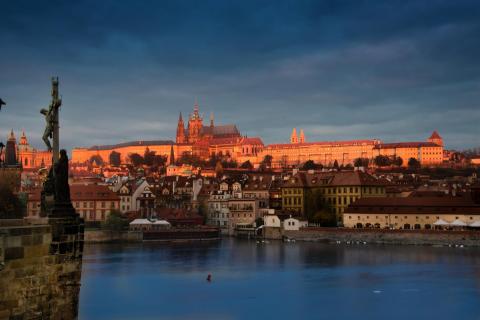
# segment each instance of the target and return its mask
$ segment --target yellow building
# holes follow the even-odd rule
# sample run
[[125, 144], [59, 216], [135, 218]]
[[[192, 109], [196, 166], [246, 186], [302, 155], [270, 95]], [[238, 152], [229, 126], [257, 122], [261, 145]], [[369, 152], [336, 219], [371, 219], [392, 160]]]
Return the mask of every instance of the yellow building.
[[300, 172], [284, 179], [281, 187], [282, 201], [282, 209], [285, 211], [295, 212], [304, 215], [306, 211], [305, 205], [307, 193], [318, 190], [337, 218], [337, 223], [341, 224], [344, 210], [358, 199], [368, 197], [384, 197], [386, 194], [385, 187], [385, 183], [366, 173], [359, 171], [346, 171], [344, 172], [322, 172], [318, 173], [310, 172]]
[[336, 160], [339, 165], [353, 164], [354, 160], [358, 158], [363, 158], [372, 159], [374, 154], [374, 147], [381, 142], [378, 140], [352, 140], [352, 141], [312, 142], [280, 144], [275, 144], [267, 145], [260, 154], [257, 160], [259, 162], [267, 155], [272, 155], [272, 167], [277, 168], [291, 166], [296, 166], [311, 160], [319, 164], [326, 166], [331, 166]]
[[340, 165], [353, 164], [356, 158], [364, 158], [372, 160], [379, 155], [401, 157], [403, 160], [403, 165], [407, 166], [409, 158], [413, 158], [419, 161], [422, 166], [437, 165], [443, 163], [443, 140], [435, 130], [425, 142], [413, 142], [383, 143], [379, 140], [374, 139], [370, 140], [328, 141], [306, 142], [305, 136], [303, 130], [298, 138], [295, 129], [294, 129], [289, 143], [267, 145], [259, 155], [257, 162], [258, 163], [267, 155], [272, 155], [272, 167], [276, 168], [292, 166], [297, 166], [309, 160], [325, 166], [331, 166], [335, 161]]

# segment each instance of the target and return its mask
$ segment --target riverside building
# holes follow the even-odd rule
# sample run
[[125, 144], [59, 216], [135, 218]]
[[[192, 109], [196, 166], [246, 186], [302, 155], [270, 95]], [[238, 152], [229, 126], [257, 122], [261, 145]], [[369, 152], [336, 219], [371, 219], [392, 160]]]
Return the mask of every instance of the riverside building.
[[462, 196], [442, 196], [391, 198], [369, 198], [359, 199], [345, 210], [343, 219], [345, 228], [370, 228], [407, 229], [425, 229], [427, 230], [437, 228], [447, 229], [470, 228], [480, 228], [480, 211], [479, 188], [472, 188], [471, 194], [465, 194]]

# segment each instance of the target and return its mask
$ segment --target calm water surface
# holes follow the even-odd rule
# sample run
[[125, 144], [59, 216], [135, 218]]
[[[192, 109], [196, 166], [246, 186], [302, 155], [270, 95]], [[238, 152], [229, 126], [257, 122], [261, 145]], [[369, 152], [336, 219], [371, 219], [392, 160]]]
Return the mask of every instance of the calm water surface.
[[[207, 244], [164, 244], [152, 243], [129, 245], [91, 245], [85, 247], [80, 304], [80, 319], [403, 319], [480, 319], [480, 250], [471, 248], [445, 248], [401, 246], [355, 245], [334, 245], [315, 243], [287, 243], [275, 242], [257, 245], [255, 241], [226, 239], [220, 242]], [[214, 278], [210, 284], [205, 279], [210, 272]]]

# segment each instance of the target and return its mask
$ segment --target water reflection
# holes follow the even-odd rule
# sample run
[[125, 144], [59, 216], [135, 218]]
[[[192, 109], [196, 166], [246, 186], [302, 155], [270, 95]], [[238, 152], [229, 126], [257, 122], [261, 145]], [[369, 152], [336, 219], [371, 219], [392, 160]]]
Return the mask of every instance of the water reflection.
[[[98, 245], [85, 247], [80, 305], [80, 318], [85, 319], [172, 319], [212, 319], [277, 318], [340, 319], [359, 318], [382, 319], [386, 316], [395, 319], [414, 315], [441, 318], [466, 318], [479, 312], [480, 285], [477, 279], [480, 271], [480, 249], [398, 246], [348, 245], [331, 245], [316, 243], [302, 243], [288, 244], [277, 242], [258, 244], [254, 241], [226, 239], [220, 242], [189, 244], [169, 244], [149, 243], [129, 245]], [[207, 273], [213, 274], [213, 282], [208, 284], [205, 280]]]

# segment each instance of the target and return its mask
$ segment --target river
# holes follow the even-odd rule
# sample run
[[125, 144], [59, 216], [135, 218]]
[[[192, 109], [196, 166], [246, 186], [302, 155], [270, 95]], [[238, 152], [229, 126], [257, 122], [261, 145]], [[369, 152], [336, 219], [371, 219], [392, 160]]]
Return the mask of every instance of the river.
[[[419, 246], [343, 245], [315, 243], [290, 243], [274, 242], [259, 244], [251, 240], [224, 239], [216, 243], [174, 244], [146, 243], [142, 244], [102, 244], [85, 246], [79, 311], [80, 319], [372, 319], [480, 319], [480, 249]], [[212, 282], [206, 281], [208, 273], [212, 275]]]

